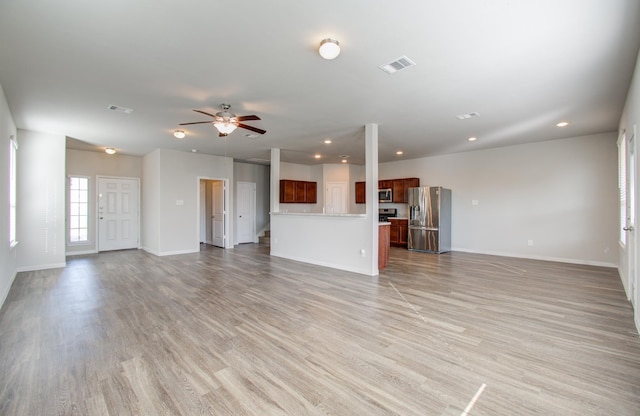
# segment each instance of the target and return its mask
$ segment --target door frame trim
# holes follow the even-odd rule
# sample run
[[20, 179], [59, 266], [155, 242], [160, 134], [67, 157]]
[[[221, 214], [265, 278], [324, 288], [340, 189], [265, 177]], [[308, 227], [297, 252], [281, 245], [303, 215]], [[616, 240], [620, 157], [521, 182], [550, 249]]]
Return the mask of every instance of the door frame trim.
[[141, 181], [139, 177], [126, 177], [111, 175], [96, 175], [95, 189], [95, 219], [94, 223], [96, 240], [96, 253], [100, 252], [99, 218], [99, 202], [100, 179], [114, 179], [135, 180], [137, 183], [137, 214], [138, 226], [137, 249], [142, 249], [141, 238], [142, 225], [141, 222]]

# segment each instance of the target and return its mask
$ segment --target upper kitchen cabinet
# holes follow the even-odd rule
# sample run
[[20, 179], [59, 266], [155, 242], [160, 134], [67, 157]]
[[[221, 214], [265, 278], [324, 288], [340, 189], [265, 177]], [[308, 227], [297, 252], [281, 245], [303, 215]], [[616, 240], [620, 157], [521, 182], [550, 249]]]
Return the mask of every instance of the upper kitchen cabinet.
[[[408, 203], [408, 189], [412, 187], [420, 187], [420, 178], [400, 178], [402, 179], [382, 180], [378, 181], [378, 189], [392, 189], [392, 203]], [[365, 193], [366, 193], [366, 182], [355, 182], [355, 201], [357, 204], [366, 203]]]
[[300, 181], [294, 180], [280, 180], [280, 203], [317, 203], [317, 183], [315, 182]]
[[420, 182], [419, 178], [405, 178], [403, 179], [397, 179], [393, 180], [393, 203], [408, 203], [408, 189], [412, 187], [420, 187]]
[[393, 180], [379, 180], [378, 183], [378, 188], [381, 189], [392, 189], [393, 187]]
[[366, 182], [362, 181], [358, 182], [355, 182], [355, 203], [358, 204], [362, 203], [366, 203]]

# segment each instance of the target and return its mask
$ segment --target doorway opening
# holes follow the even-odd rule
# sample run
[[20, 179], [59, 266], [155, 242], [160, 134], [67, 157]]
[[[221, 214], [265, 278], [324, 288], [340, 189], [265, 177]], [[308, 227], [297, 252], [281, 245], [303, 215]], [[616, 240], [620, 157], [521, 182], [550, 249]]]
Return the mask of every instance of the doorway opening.
[[198, 190], [199, 196], [198, 223], [198, 237], [201, 249], [205, 245], [223, 248], [228, 248], [230, 243], [228, 237], [228, 213], [227, 179], [199, 178]]

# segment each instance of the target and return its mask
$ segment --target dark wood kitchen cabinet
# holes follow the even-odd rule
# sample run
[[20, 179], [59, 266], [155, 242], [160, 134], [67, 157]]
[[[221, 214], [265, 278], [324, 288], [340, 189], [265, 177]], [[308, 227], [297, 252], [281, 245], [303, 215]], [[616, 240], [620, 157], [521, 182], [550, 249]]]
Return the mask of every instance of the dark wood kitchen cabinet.
[[[408, 203], [408, 189], [412, 187], [420, 187], [420, 178], [400, 178], [402, 179], [382, 180], [378, 181], [378, 189], [392, 189], [393, 197], [392, 203]], [[366, 203], [366, 182], [363, 181], [355, 182], [355, 203], [359, 204]]]
[[292, 180], [280, 180], [280, 203], [317, 203], [317, 183], [313, 182]]
[[317, 183], [315, 182], [305, 182], [305, 189], [306, 199], [305, 203], [310, 203], [314, 204], [317, 203]]
[[379, 245], [378, 248], [378, 269], [381, 270], [387, 267], [389, 262], [390, 248], [390, 226], [387, 224], [383, 224], [378, 226], [379, 231], [378, 240]]
[[355, 202], [356, 204], [361, 203], [366, 203], [366, 182], [362, 181], [358, 182], [355, 182]]
[[399, 179], [393, 180], [393, 201], [397, 203], [408, 203], [408, 189], [412, 187], [420, 187], [420, 178], [405, 178], [403, 179]]
[[391, 223], [390, 228], [390, 244], [396, 246], [406, 247], [408, 239], [408, 219], [398, 219], [390, 218], [387, 220]]

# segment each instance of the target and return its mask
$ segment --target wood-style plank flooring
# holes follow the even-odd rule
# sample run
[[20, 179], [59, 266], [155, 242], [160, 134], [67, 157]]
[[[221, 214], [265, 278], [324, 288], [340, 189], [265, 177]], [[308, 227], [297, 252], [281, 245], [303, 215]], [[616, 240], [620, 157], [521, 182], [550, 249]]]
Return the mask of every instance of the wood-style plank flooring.
[[136, 250], [69, 258], [65, 269], [19, 273], [0, 313], [0, 415], [444, 415], [496, 416], [501, 415], [640, 415], [640, 342], [619, 277], [615, 269], [460, 253], [433, 255], [392, 248], [390, 266], [375, 278], [268, 256], [268, 246], [249, 244], [226, 250], [203, 246], [202, 253], [160, 257]]

